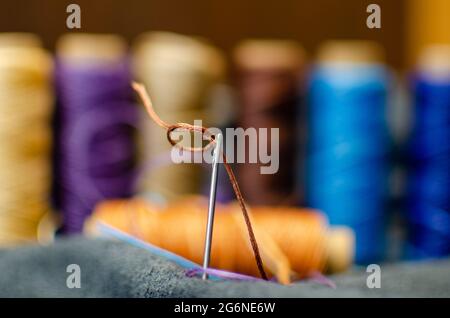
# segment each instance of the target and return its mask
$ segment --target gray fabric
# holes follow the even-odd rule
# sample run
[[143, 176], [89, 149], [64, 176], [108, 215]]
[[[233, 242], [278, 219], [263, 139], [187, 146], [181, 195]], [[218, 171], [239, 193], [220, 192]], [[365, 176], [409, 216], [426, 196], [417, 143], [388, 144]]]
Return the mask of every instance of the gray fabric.
[[[7, 297], [450, 297], [450, 260], [446, 260], [423, 263], [408, 263], [393, 265], [382, 265], [381, 289], [369, 289], [366, 285], [367, 274], [363, 268], [355, 269], [350, 273], [331, 277], [338, 287], [334, 289], [311, 282], [302, 282], [286, 286], [265, 282], [205, 282], [200, 279], [185, 277], [183, 269], [172, 263], [151, 254], [147, 251], [121, 242], [103, 239], [79, 238], [62, 239], [50, 246], [44, 247], [32, 246], [0, 251], [0, 297]], [[69, 264], [78, 264], [81, 268], [81, 289], [68, 289], [65, 281], [70, 274], [65, 270]]]

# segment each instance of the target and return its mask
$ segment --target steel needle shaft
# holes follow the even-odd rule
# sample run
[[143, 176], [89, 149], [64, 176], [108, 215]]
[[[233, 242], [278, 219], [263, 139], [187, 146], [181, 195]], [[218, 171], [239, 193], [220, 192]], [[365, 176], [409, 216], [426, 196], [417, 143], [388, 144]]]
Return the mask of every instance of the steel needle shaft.
[[208, 277], [206, 271], [209, 266], [210, 260], [210, 256], [212, 243], [212, 239], [214, 219], [215, 207], [216, 199], [217, 179], [220, 157], [222, 146], [222, 134], [218, 133], [215, 139], [216, 144], [214, 150], [211, 179], [210, 190], [209, 202], [208, 209], [208, 215], [206, 233], [204, 252], [203, 267], [203, 273], [202, 277], [205, 281]]

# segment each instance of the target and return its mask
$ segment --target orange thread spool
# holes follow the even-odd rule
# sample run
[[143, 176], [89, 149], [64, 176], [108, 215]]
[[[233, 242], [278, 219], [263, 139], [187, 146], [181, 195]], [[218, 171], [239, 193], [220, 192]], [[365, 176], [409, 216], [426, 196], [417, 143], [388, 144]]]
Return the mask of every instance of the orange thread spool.
[[[295, 273], [299, 277], [305, 277], [314, 272], [339, 271], [346, 269], [352, 261], [353, 249], [353, 238], [350, 231], [346, 229], [333, 230], [328, 228], [326, 219], [322, 214], [313, 210], [287, 207], [254, 207], [252, 211], [252, 219], [255, 229], [255, 235], [261, 247], [261, 253], [267, 268], [281, 283], [289, 283], [291, 274]], [[100, 221], [193, 261], [200, 264], [203, 257], [203, 249], [206, 220], [207, 200], [199, 197], [189, 197], [174, 203], [164, 208], [152, 205], [139, 199], [107, 201], [99, 205], [86, 225], [86, 232], [95, 233], [95, 223]], [[246, 232], [245, 224], [237, 204], [217, 205], [211, 257], [211, 267], [258, 276], [258, 269], [254, 261], [250, 241]]]

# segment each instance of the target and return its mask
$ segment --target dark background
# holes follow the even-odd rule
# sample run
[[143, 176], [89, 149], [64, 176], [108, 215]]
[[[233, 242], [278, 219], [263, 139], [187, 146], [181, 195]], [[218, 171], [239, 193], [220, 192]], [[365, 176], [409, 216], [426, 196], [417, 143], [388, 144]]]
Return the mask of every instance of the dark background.
[[[388, 63], [397, 68], [402, 68], [406, 65], [405, 52], [407, 45], [407, 30], [406, 15], [408, 3], [414, 1], [396, 0], [316, 0], [312, 1], [284, 0], [277, 1], [269, 0], [139, 0], [113, 1], [109, 0], [17, 0], [0, 2], [0, 32], [11, 31], [25, 31], [39, 34], [48, 48], [52, 49], [57, 38], [64, 32], [75, 32], [66, 28], [67, 4], [74, 3], [81, 5], [81, 32], [105, 32], [122, 34], [131, 42], [137, 34], [150, 30], [165, 30], [206, 37], [215, 44], [228, 51], [241, 39], [249, 37], [270, 37], [293, 38], [299, 40], [311, 55], [321, 41], [332, 38], [359, 38], [379, 41], [386, 49]], [[370, 29], [366, 28], [367, 6], [371, 3], [380, 4], [382, 25], [381, 29]]]

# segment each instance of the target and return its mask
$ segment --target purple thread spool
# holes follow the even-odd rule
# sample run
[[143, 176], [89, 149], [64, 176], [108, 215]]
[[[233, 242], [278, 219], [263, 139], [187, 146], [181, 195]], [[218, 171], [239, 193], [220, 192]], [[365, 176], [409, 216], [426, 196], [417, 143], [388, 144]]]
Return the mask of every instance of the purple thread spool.
[[134, 133], [137, 122], [137, 110], [134, 104], [128, 62], [124, 56], [119, 59], [105, 63], [103, 59], [96, 59], [83, 56], [83, 60], [72, 60], [68, 58], [59, 58], [57, 65], [57, 84], [58, 106], [56, 117], [55, 184], [55, 200], [57, 207], [63, 214], [63, 233], [81, 233], [85, 218], [89, 216], [94, 207], [99, 201], [110, 198], [126, 197], [132, 195], [135, 176], [135, 160], [136, 150], [134, 140]]

